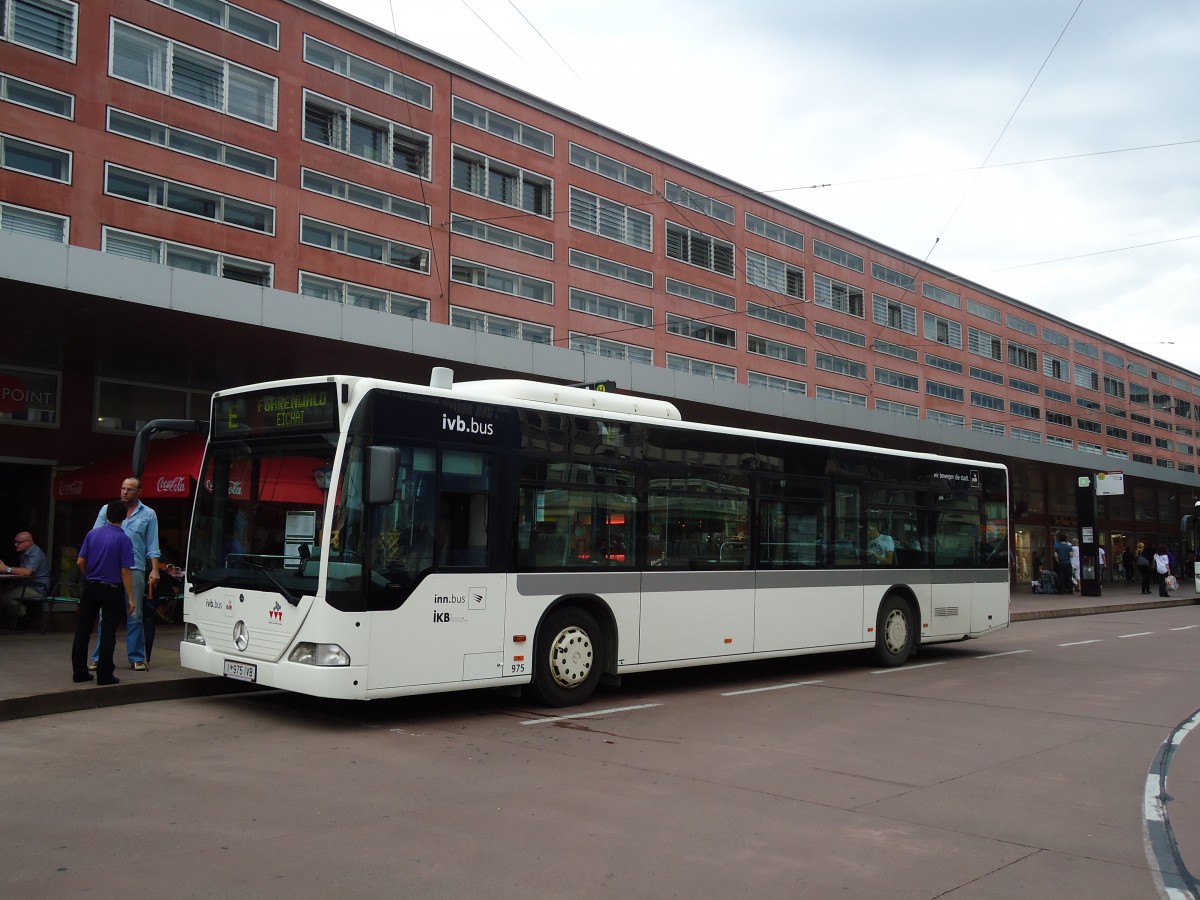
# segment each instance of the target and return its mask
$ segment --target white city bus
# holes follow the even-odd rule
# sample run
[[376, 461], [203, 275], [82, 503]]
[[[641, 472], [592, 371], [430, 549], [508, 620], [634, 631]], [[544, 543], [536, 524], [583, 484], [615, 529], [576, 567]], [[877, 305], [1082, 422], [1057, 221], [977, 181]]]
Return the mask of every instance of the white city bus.
[[517, 380], [454, 383], [450, 370], [435, 368], [430, 387], [341, 376], [258, 384], [214, 394], [210, 435], [189, 538], [182, 664], [191, 669], [323, 697], [368, 699], [462, 689], [525, 685], [547, 705], [584, 703], [601, 680], [614, 683], [625, 673], [842, 650], [872, 649], [886, 667], [903, 664], [918, 644], [975, 638], [1009, 624], [1007, 473], [1002, 465], [681, 421], [677, 408], [665, 401]]

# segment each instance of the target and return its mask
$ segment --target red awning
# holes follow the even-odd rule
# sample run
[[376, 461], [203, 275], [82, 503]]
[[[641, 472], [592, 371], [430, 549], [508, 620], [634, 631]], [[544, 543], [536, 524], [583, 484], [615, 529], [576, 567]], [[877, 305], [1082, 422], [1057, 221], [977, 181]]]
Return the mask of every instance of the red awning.
[[[192, 487], [198, 476], [206, 439], [200, 435], [181, 435], [176, 437], [151, 441], [142, 478], [141, 499], [186, 498], [191, 495]], [[54, 482], [54, 499], [59, 500], [119, 500], [119, 491], [122, 481], [131, 474], [131, 454], [126, 454], [71, 471], [57, 473]]]
[[[319, 458], [305, 457], [263, 457], [260, 462], [258, 499], [265, 501], [301, 504], [318, 508], [323, 505], [325, 493], [321, 485], [328, 485], [330, 465]], [[229, 492], [231, 497], [243, 499], [250, 488], [250, 463], [246, 459], [232, 463], [229, 476]], [[206, 492], [212, 493], [211, 469], [205, 473], [203, 485]]]

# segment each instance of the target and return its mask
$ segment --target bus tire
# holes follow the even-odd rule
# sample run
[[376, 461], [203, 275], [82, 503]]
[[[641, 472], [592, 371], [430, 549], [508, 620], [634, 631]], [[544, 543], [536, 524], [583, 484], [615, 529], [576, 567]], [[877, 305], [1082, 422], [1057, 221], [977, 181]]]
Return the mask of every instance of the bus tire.
[[565, 607], [553, 611], [540, 626], [537, 635], [532, 686], [535, 696], [548, 706], [561, 707], [583, 704], [592, 696], [600, 680], [602, 665], [602, 634], [598, 622], [590, 613], [575, 607]]
[[894, 667], [902, 665], [911, 656], [915, 647], [916, 635], [916, 626], [911, 606], [906, 602], [894, 594], [889, 594], [882, 602], [878, 612], [875, 654], [879, 663], [886, 667]]

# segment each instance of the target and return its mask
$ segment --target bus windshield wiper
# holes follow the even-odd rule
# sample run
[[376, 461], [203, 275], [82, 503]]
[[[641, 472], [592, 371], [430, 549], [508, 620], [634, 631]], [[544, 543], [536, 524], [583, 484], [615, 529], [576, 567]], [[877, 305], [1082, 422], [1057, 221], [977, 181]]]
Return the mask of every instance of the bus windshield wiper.
[[246, 560], [242, 560], [241, 565], [262, 572], [272, 584], [284, 597], [290, 605], [298, 607], [300, 602], [300, 598], [292, 593], [289, 589], [278, 580], [267, 566], [263, 564], [250, 562]]

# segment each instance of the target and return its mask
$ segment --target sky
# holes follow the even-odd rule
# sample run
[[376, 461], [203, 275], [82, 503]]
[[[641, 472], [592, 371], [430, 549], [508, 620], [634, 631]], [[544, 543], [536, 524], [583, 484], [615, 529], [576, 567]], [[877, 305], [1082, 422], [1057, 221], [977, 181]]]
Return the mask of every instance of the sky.
[[909, 255], [1200, 375], [1200, 51], [1200, 4], [1192, 0], [822, 0], [437, 0], [324, 0], [331, 5], [531, 94]]

